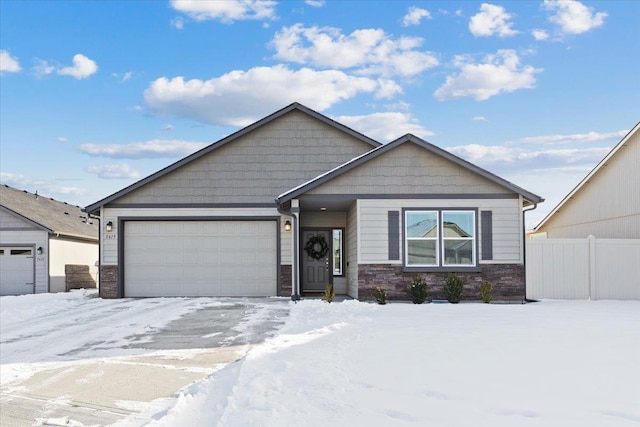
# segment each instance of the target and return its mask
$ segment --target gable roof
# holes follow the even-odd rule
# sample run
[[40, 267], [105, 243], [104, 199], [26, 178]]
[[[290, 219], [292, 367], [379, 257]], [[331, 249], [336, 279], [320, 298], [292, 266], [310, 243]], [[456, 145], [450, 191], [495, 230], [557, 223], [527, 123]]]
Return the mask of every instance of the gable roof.
[[96, 212], [101, 207], [157, 179], [203, 156], [208, 154], [229, 143], [279, 118], [292, 111], [299, 111], [355, 138], [373, 147], [379, 147], [381, 143], [358, 132], [323, 115], [299, 103], [295, 102], [274, 113], [196, 152], [174, 163], [147, 177], [142, 179], [123, 189], [99, 201], [87, 206], [85, 210], [90, 213]]
[[98, 220], [92, 219], [78, 206], [72, 205], [39, 195], [16, 189], [5, 185], [0, 185], [0, 206], [6, 211], [50, 233], [54, 233], [66, 236], [98, 241]]
[[597, 176], [598, 172], [621, 150], [636, 133], [640, 131], [640, 122], [638, 122], [622, 139], [618, 144], [613, 147], [611, 151], [607, 154], [583, 180], [579, 182], [577, 186], [567, 194], [553, 210], [549, 212], [533, 230], [538, 230], [551, 219], [554, 215], [588, 183]]
[[339, 166], [313, 179], [282, 194], [276, 198], [276, 203], [284, 203], [298, 196], [375, 158], [405, 143], [413, 143], [436, 155], [444, 158], [491, 181], [516, 193], [522, 195], [525, 200], [532, 204], [541, 203], [544, 199], [496, 175], [419, 138], [411, 134], [407, 134], [387, 144], [378, 147]]

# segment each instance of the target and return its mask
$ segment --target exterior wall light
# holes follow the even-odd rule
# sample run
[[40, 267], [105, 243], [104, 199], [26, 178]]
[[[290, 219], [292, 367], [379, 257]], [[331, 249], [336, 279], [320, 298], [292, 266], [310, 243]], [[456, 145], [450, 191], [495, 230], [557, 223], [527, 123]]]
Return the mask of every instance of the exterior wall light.
[[42, 246], [39, 246], [36, 251], [37, 253], [37, 255], [41, 255], [43, 254], [43, 250]]
[[112, 232], [113, 228], [113, 223], [112, 221], [108, 221], [105, 228], [106, 230], [106, 232]]
[[288, 220], [286, 220], [284, 226], [284, 230], [287, 231], [291, 231], [291, 222]]

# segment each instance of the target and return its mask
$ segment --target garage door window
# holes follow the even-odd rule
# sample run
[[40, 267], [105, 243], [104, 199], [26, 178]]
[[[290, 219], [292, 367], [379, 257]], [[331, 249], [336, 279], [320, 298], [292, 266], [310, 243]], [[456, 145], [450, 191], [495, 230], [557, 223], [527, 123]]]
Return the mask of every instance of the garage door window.
[[31, 255], [31, 249], [12, 249], [10, 252], [11, 255]]

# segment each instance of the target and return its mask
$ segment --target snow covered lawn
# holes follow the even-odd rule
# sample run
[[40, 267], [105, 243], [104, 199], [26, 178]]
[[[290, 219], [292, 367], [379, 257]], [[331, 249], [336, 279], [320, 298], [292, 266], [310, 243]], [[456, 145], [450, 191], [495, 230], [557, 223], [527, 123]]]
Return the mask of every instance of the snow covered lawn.
[[[638, 426], [640, 422], [640, 301], [545, 301], [528, 305], [438, 304], [421, 305], [397, 304], [381, 306], [353, 301], [332, 304], [306, 300], [292, 307], [291, 314], [277, 336], [251, 349], [245, 358], [215, 373], [207, 379], [193, 385], [175, 401], [175, 406], [159, 413], [148, 413], [148, 421], [155, 426], [405, 426]], [[139, 425], [130, 420], [118, 425]]]

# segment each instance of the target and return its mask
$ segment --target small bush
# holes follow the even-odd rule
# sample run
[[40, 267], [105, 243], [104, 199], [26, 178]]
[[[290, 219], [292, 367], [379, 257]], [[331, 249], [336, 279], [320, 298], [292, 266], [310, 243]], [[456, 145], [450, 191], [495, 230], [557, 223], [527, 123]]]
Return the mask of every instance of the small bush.
[[380, 287], [376, 287], [374, 290], [373, 295], [375, 299], [378, 304], [383, 305], [387, 303], [387, 294], [386, 290]]
[[492, 296], [493, 286], [490, 282], [486, 281], [483, 281], [480, 289], [482, 302], [485, 303], [490, 303], [492, 299]]
[[325, 287], [325, 291], [324, 291], [322, 299], [330, 303], [334, 300], [335, 296], [336, 296], [334, 288], [332, 284], [327, 284]]
[[454, 273], [450, 273], [445, 280], [444, 291], [445, 296], [447, 300], [451, 303], [457, 303], [462, 299], [462, 295], [464, 280]]
[[413, 303], [416, 304], [421, 304], [425, 302], [428, 294], [427, 285], [426, 281], [422, 277], [416, 276], [408, 289], [409, 294]]

